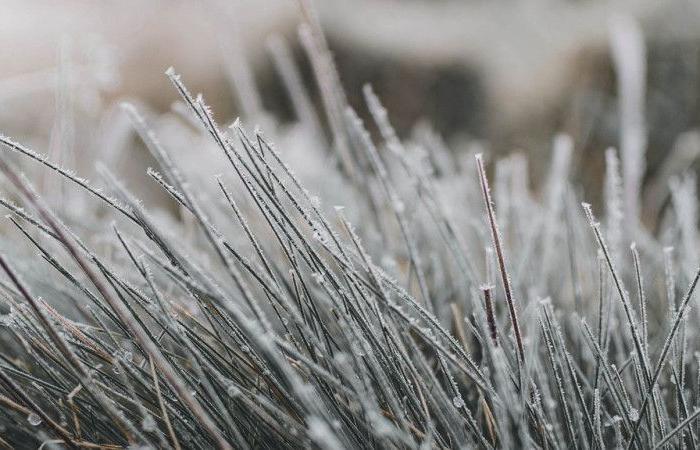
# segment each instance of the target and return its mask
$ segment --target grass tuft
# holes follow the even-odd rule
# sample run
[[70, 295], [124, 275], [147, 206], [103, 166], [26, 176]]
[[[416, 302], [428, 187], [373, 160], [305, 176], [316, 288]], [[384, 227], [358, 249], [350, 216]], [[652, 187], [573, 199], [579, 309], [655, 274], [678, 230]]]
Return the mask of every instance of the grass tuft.
[[[434, 136], [398, 137], [378, 95], [367, 85], [362, 92], [380, 139], [374, 140], [359, 116], [348, 105], [314, 12], [303, 2], [308, 21], [299, 31], [320, 88], [329, 137], [282, 39], [272, 39], [268, 46], [295, 108], [299, 126], [291, 131], [268, 117], [269, 131], [251, 130], [240, 120], [221, 126], [201, 95], [193, 95], [173, 67], [165, 73], [182, 100], [169, 128], [128, 102], [121, 108], [156, 163], [143, 171], [168, 200], [141, 202], [139, 189], [106, 165], [99, 165], [100, 182], [89, 182], [40, 153], [1, 135], [0, 169], [8, 198], [0, 201], [9, 214], [0, 257], [0, 445], [21, 448], [279, 448], [697, 448], [700, 422], [700, 343], [693, 304], [698, 280], [694, 177], [673, 178], [668, 213], [655, 236], [644, 229], [638, 216], [643, 153], [637, 116], [627, 118], [622, 173], [615, 149], [606, 152], [605, 213], [601, 223], [570, 185], [573, 140], [560, 134], [553, 141], [551, 174], [539, 192], [530, 191], [526, 160], [520, 155], [496, 162], [493, 194], [481, 152], [473, 160], [455, 155]], [[65, 183], [64, 203], [45, 201], [22, 171], [33, 164]], [[183, 158], [196, 150], [211, 157], [219, 175], [203, 174], [204, 157], [195, 165]], [[616, 46], [639, 45], [634, 28], [622, 27]], [[626, 114], [634, 114], [635, 89], [624, 98]], [[635, 60], [617, 62], [633, 78]], [[88, 193], [78, 218], [70, 208]], [[503, 289], [494, 287], [497, 270]], [[635, 285], [636, 302], [626, 288]]]

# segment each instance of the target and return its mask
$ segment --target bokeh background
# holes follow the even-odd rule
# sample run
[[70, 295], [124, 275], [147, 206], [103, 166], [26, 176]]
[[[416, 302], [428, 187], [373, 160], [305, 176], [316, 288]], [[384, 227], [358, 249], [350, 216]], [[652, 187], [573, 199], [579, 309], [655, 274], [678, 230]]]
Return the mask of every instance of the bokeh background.
[[[620, 145], [619, 72], [613, 51], [616, 32], [621, 43], [618, 58], [631, 58], [632, 74], [641, 80], [642, 100], [638, 106], [647, 139], [643, 198], [645, 216], [651, 227], [666, 201], [668, 180], [680, 170], [695, 167], [700, 144], [697, 132], [700, 68], [700, 4], [689, 0], [613, 0], [567, 1], [563, 0], [475, 1], [322, 0], [314, 2], [350, 104], [365, 116], [361, 85], [370, 82], [383, 101], [401, 137], [430, 125], [454, 152], [462, 152], [476, 142], [498, 155], [524, 151], [530, 160], [531, 182], [535, 187], [548, 166], [552, 139], [556, 132], [570, 133], [575, 143], [575, 180], [594, 203], [600, 194], [606, 148]], [[282, 124], [295, 121], [291, 105], [269, 54], [269, 36], [281, 36], [289, 45], [314, 102], [321, 108], [320, 96], [296, 30], [304, 18], [295, 0], [101, 1], [0, 1], [0, 131], [55, 157], [89, 177], [97, 160], [103, 160], [138, 179], [148, 158], [123, 125], [124, 118], [116, 105], [126, 98], [157, 114], [170, 112], [178, 95], [163, 73], [173, 65], [194, 92], [202, 92], [221, 122], [250, 117], [258, 108]]]

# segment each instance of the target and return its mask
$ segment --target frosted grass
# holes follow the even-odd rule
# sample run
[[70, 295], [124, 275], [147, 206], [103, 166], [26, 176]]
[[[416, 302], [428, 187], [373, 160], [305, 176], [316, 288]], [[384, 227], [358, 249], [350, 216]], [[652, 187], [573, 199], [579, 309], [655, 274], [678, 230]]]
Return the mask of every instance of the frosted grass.
[[[641, 228], [629, 198], [639, 199], [639, 171], [643, 169], [643, 149], [631, 136], [623, 146], [622, 171], [614, 149], [607, 151], [604, 205], [585, 205], [570, 180], [575, 142], [563, 134], [554, 138], [548, 181], [537, 191], [531, 191], [526, 159], [521, 154], [500, 160], [483, 153], [458, 157], [428, 131], [406, 139], [397, 134], [379, 96], [367, 85], [362, 92], [380, 139], [373, 139], [357, 113], [349, 108], [315, 14], [305, 2], [308, 22], [300, 31], [320, 88], [325, 111], [318, 114], [283, 41], [270, 40], [270, 50], [291, 99], [308, 145], [325, 151], [306, 155], [307, 170], [295, 172], [283, 127], [270, 123], [271, 130], [251, 130], [238, 120], [229, 126], [218, 124], [202, 95], [193, 95], [174, 68], [166, 73], [181, 101], [176, 106], [179, 128], [172, 137], [160, 135], [157, 118], [128, 103], [121, 108], [157, 164], [143, 170], [172, 203], [155, 205], [140, 201], [137, 189], [103, 163], [98, 182], [88, 182], [58, 162], [7, 137], [1, 137], [0, 170], [8, 183], [0, 203], [10, 217], [0, 256], [0, 443], [7, 446], [91, 448], [620, 448], [697, 448], [700, 372], [695, 292], [700, 273], [697, 269], [697, 201], [693, 176], [671, 177], [669, 212], [655, 236]], [[67, 180], [64, 202], [44, 201], [18, 167], [18, 157]], [[208, 178], [180, 159], [193, 140], [217, 152], [226, 165]], [[66, 211], [71, 195], [92, 194], [79, 221]], [[634, 27], [621, 24], [616, 46], [639, 46]], [[624, 83], [637, 82], [640, 61], [621, 61]], [[638, 88], [626, 88], [624, 114], [632, 114]], [[627, 118], [622, 133], [638, 135], [640, 122]], [[326, 116], [330, 130], [329, 145], [318, 117]], [[251, 115], [261, 116], [260, 105], [250, 103]], [[593, 211], [603, 211], [600, 223]]]

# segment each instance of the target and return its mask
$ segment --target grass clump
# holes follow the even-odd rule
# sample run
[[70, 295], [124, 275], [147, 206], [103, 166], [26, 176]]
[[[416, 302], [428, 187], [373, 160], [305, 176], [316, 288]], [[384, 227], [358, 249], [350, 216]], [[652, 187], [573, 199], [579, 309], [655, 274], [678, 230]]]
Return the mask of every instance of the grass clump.
[[[398, 138], [377, 96], [368, 86], [364, 92], [369, 112], [382, 138], [378, 146], [354, 111], [347, 106], [324, 41], [313, 23], [300, 32], [319, 79], [331, 135], [327, 140], [282, 42], [270, 44], [309, 141], [306, 164], [318, 164], [316, 179], [298, 175], [285, 163], [286, 149], [277, 150], [261, 132], [248, 130], [238, 121], [222, 129], [201, 96], [193, 96], [173, 69], [166, 72], [189, 114], [179, 125], [185, 152], [193, 141], [223, 154], [222, 175], [204, 181], [192, 166], [182, 165], [133, 104], [122, 108], [158, 165], [146, 173], [177, 205], [176, 217], [145, 204], [108, 166], [99, 168], [105, 191], [10, 138], [0, 137], [3, 147], [53, 172], [93, 197], [76, 218], [65, 204], [46, 204], [7, 152], [0, 159], [0, 169], [26, 210], [9, 200], [1, 201], [15, 230], [4, 237], [0, 285], [4, 310], [0, 332], [0, 444], [10, 447], [101, 448], [520, 448], [697, 447], [700, 383], [697, 313], [691, 308], [698, 279], [695, 239], [695, 200], [683, 180], [674, 180], [672, 202], [656, 238], [622, 210], [622, 184], [614, 149], [607, 154], [606, 222], [599, 222], [568, 182], [573, 144], [565, 135], [555, 138], [550, 176], [539, 195], [528, 189], [526, 160], [519, 154], [496, 162], [493, 192], [482, 153], [457, 158], [429, 133], [404, 141]], [[321, 189], [318, 197], [305, 188], [308, 181]], [[323, 204], [324, 199], [343, 200], [344, 207]]]

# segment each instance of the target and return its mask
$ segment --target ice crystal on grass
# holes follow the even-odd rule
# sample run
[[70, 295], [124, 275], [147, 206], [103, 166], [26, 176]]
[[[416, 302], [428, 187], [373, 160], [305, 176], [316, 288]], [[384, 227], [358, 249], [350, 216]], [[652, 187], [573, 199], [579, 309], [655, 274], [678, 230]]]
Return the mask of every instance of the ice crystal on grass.
[[41, 424], [42, 423], [42, 419], [35, 413], [30, 413], [27, 418], [27, 422], [31, 425], [33, 426], [37, 426]]

